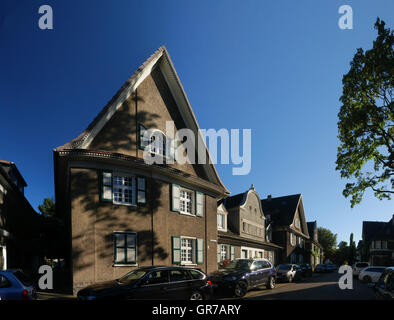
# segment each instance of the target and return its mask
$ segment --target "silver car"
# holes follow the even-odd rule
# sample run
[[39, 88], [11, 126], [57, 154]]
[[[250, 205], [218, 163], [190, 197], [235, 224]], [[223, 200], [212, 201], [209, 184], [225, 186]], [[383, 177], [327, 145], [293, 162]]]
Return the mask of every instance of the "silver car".
[[17, 269], [8, 269], [10, 270], [0, 271], [0, 300], [31, 300], [36, 299], [36, 291], [33, 283], [21, 270]]

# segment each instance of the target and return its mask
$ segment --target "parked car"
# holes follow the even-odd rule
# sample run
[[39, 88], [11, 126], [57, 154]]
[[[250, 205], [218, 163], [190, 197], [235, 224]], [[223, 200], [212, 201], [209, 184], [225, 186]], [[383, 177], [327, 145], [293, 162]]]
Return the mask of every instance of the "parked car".
[[354, 277], [358, 277], [359, 274], [361, 270], [365, 268], [370, 266], [371, 265], [367, 262], [358, 262], [353, 265], [353, 275]]
[[197, 268], [163, 266], [151, 266], [139, 268], [130, 272], [118, 279], [88, 286], [77, 293], [77, 299], [83, 300], [120, 299], [118, 300], [141, 299], [199, 300], [210, 299], [212, 292], [211, 282], [207, 280], [207, 275]]
[[315, 266], [314, 272], [319, 273], [324, 273], [328, 272], [327, 265], [323, 264], [318, 264], [317, 266], [316, 264], [316, 268]]
[[371, 266], [361, 270], [358, 277], [360, 278], [358, 279], [364, 282], [367, 283], [373, 282], [376, 283], [379, 279], [382, 274], [386, 268], [387, 267], [375, 266]]
[[334, 272], [338, 270], [338, 269], [337, 265], [331, 264], [327, 264], [329, 265], [326, 265], [327, 272]]
[[312, 269], [311, 265], [307, 264], [301, 264], [300, 267], [302, 272], [302, 276], [307, 277], [312, 277]]
[[0, 300], [31, 300], [36, 299], [36, 291], [33, 283], [21, 270], [17, 269], [8, 269], [10, 270], [0, 271]]
[[376, 284], [372, 282], [367, 285], [372, 288], [373, 288], [376, 298], [380, 300], [389, 300], [393, 301], [394, 299], [394, 267], [387, 267], [380, 277]]
[[280, 264], [277, 268], [277, 280], [280, 281], [286, 281], [290, 282], [295, 281], [300, 279], [302, 275], [302, 270], [300, 266], [295, 264]]
[[249, 289], [258, 287], [265, 286], [269, 289], [274, 289], [276, 282], [276, 270], [269, 260], [260, 258], [256, 259], [237, 259], [232, 261], [224, 268], [212, 273], [209, 278], [216, 293], [229, 293], [238, 297], [243, 297]]

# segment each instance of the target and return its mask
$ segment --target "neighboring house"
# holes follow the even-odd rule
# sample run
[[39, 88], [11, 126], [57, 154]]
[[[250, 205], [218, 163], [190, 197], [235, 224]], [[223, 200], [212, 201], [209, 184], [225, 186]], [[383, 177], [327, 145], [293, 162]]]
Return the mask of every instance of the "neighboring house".
[[259, 196], [252, 186], [248, 191], [226, 198], [218, 203], [217, 215], [218, 219], [218, 264], [224, 264], [230, 260], [238, 258], [264, 258], [268, 259], [275, 265], [277, 262], [281, 247], [269, 241], [266, 236], [266, 221]]
[[[80, 288], [95, 282], [114, 279], [137, 267], [151, 265], [193, 265], [206, 272], [217, 270], [217, 202], [229, 193], [221, 181], [214, 166], [208, 160], [203, 164], [179, 163], [173, 149], [174, 133], [166, 134], [166, 121], [174, 121], [175, 130], [187, 128], [192, 130], [196, 137], [201, 136], [197, 121], [166, 49], [161, 47], [134, 73], [82, 134], [72, 141], [54, 149], [56, 205], [59, 214], [68, 218], [68, 246], [66, 264], [70, 272], [69, 280], [74, 293]], [[164, 161], [164, 164], [147, 164], [143, 158], [145, 147], [148, 154]], [[210, 160], [208, 149], [204, 142], [202, 153]], [[145, 131], [152, 128], [154, 134], [147, 137]], [[176, 160], [172, 165], [170, 160]]]
[[27, 185], [24, 179], [14, 163], [9, 161], [0, 160], [0, 270], [11, 268], [20, 268], [29, 273], [33, 272], [37, 266], [38, 262], [38, 245], [37, 241], [38, 215], [24, 196], [24, 189]]
[[309, 262], [310, 255], [308, 250], [305, 247], [305, 243], [310, 239], [306, 222], [302, 198], [301, 194], [273, 198], [271, 195], [266, 199], [261, 200], [262, 206], [265, 216], [272, 225], [272, 242], [279, 246], [283, 247], [282, 253], [279, 263], [305, 263]]
[[317, 221], [313, 221], [315, 222], [307, 222], [308, 233], [310, 237], [306, 242], [306, 249], [309, 251], [310, 255], [310, 260], [305, 262], [307, 262], [313, 267], [323, 262], [323, 248], [319, 242], [318, 239], [318, 232]]
[[363, 221], [362, 235], [365, 257], [371, 265], [386, 266], [394, 266], [394, 215], [388, 222]]

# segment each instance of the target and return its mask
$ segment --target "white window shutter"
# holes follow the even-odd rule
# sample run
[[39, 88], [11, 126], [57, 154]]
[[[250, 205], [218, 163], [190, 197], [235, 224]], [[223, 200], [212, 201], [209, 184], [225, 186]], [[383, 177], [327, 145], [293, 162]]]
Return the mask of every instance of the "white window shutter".
[[101, 191], [100, 198], [101, 196], [101, 201], [110, 202], [111, 202], [113, 197], [112, 192], [112, 172], [106, 171], [102, 171], [101, 178]]
[[175, 184], [172, 184], [171, 197], [171, 210], [179, 212], [180, 210], [180, 186]]
[[204, 240], [202, 239], [196, 239], [196, 263], [199, 264], [203, 264], [204, 262]]
[[196, 215], [201, 217], [204, 216], [204, 194], [200, 192], [197, 191], [196, 194]]
[[177, 236], [173, 236], [172, 239], [172, 263], [175, 264], [180, 264], [181, 262], [181, 237]]

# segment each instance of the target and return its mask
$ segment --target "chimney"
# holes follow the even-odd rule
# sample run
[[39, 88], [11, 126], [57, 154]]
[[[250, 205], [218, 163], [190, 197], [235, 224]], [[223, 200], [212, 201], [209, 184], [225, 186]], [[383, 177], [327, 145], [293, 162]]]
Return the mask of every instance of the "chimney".
[[272, 199], [272, 195], [268, 195], [267, 198], [268, 199]]

